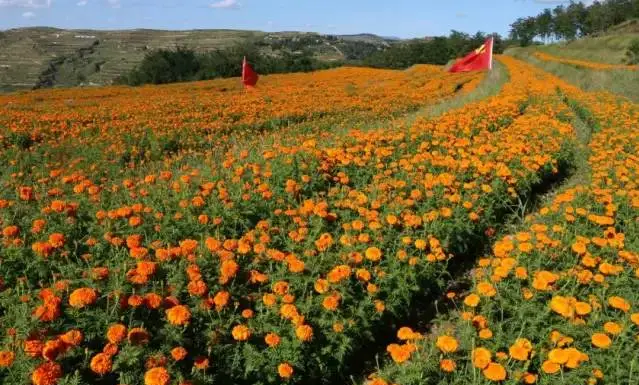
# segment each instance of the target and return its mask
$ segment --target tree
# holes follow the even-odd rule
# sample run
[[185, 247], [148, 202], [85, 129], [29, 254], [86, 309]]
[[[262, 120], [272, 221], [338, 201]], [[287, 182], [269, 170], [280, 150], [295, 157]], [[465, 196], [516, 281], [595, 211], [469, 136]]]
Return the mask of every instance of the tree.
[[533, 41], [534, 37], [538, 34], [537, 30], [536, 19], [535, 17], [528, 17], [526, 18], [519, 18], [511, 25], [510, 38], [513, 40], [518, 41], [521, 46], [526, 46], [530, 45]]
[[546, 42], [551, 36], [553, 32], [553, 17], [551, 9], [546, 9], [536, 17], [536, 30], [537, 34]]

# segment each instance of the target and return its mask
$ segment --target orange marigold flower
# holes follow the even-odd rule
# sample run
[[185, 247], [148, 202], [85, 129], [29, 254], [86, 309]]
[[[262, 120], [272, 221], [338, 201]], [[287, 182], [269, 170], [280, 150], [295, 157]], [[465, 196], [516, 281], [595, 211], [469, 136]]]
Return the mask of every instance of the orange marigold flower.
[[482, 282], [478, 284], [477, 285], [477, 292], [481, 295], [487, 297], [492, 297], [496, 295], [496, 290], [493, 285], [492, 285], [488, 282]]
[[617, 323], [613, 322], [606, 322], [603, 327], [606, 332], [612, 335], [617, 335], [621, 333], [623, 329], [622, 326]]
[[472, 354], [472, 358], [473, 366], [479, 369], [483, 369], [487, 367], [490, 362], [491, 362], [492, 356], [491, 352], [485, 348], [480, 347], [473, 349]]
[[69, 304], [73, 307], [79, 309], [85, 307], [94, 303], [97, 299], [97, 293], [95, 289], [91, 288], [81, 288], [74, 290], [71, 294], [69, 298]]
[[515, 342], [509, 349], [510, 357], [516, 360], [524, 361], [528, 360], [529, 355], [532, 350], [532, 346], [531, 342], [527, 339], [523, 338], [518, 338]]
[[103, 348], [102, 352], [110, 356], [115, 356], [118, 352], [119, 350], [118, 345], [117, 345], [113, 343], [107, 343]]
[[594, 333], [591, 338], [591, 341], [594, 346], [603, 349], [608, 349], [612, 343], [612, 340], [606, 334], [602, 333]]
[[506, 371], [504, 367], [500, 364], [491, 362], [484, 368], [482, 372], [485, 377], [490, 380], [495, 382], [502, 381], [506, 379]]
[[302, 324], [302, 325], [297, 326], [295, 332], [298, 339], [302, 341], [309, 341], [312, 339], [313, 335], [313, 330], [311, 326]]
[[526, 384], [533, 384], [537, 382], [537, 375], [532, 373], [527, 372], [522, 375], [521, 380]]
[[616, 309], [620, 310], [624, 312], [628, 312], [629, 311], [631, 307], [629, 303], [623, 298], [618, 296], [613, 296], [608, 299], [608, 304], [612, 307]]
[[382, 256], [382, 253], [380, 249], [376, 247], [370, 247], [365, 251], [365, 255], [367, 259], [374, 262], [380, 260]]
[[293, 375], [294, 371], [293, 367], [290, 364], [286, 363], [282, 363], [278, 365], [278, 373], [281, 378], [286, 379], [290, 378]]
[[190, 320], [191, 316], [191, 313], [188, 307], [184, 305], [177, 305], [166, 310], [166, 315], [169, 322], [174, 325], [178, 325], [178, 326], [187, 324]]
[[448, 359], [444, 359], [440, 360], [440, 368], [443, 372], [450, 373], [456, 370], [456, 364], [454, 360]]
[[393, 361], [400, 364], [408, 360], [416, 349], [416, 346], [413, 344], [405, 344], [401, 345], [397, 344], [390, 344], [387, 348], [387, 352], [390, 353], [391, 357]]
[[81, 343], [83, 339], [83, 335], [81, 331], [79, 330], [71, 330], [60, 336], [60, 339], [65, 343], [71, 346], [77, 346]]
[[280, 342], [280, 337], [275, 333], [269, 333], [264, 337], [266, 344], [270, 347], [276, 347]]
[[398, 330], [397, 335], [398, 339], [403, 340], [410, 340], [419, 339], [422, 337], [421, 334], [414, 332], [411, 328], [407, 327], [402, 327]]
[[560, 365], [549, 360], [547, 360], [543, 362], [542, 367], [541, 367], [543, 372], [549, 374], [554, 374], [560, 371], [561, 367]]
[[244, 325], [236, 325], [232, 330], [232, 335], [235, 340], [240, 341], [244, 341], [248, 340], [251, 334], [251, 333], [248, 327]]
[[42, 341], [33, 339], [25, 341], [24, 346], [23, 348], [25, 353], [29, 356], [34, 358], [37, 357], [41, 356], [44, 347], [44, 343]]
[[60, 365], [56, 363], [52, 362], [47, 362], [40, 365], [36, 368], [32, 374], [31, 378], [34, 385], [53, 385], [57, 384], [58, 379], [62, 376], [62, 369]]
[[11, 351], [0, 351], [0, 367], [10, 367], [13, 363], [15, 359], [15, 353]]
[[458, 343], [456, 339], [452, 337], [448, 336], [441, 336], [437, 338], [436, 345], [443, 353], [452, 353], [458, 350]]
[[341, 298], [341, 295], [336, 292], [324, 298], [322, 302], [322, 306], [326, 309], [332, 311], [336, 311], [339, 306]]
[[127, 327], [121, 324], [114, 324], [116, 325], [112, 325], [108, 328], [106, 336], [107, 336], [107, 340], [111, 343], [117, 344], [122, 341], [126, 337], [127, 331]]
[[57, 248], [64, 246], [65, 241], [65, 237], [63, 234], [59, 233], [54, 233], [49, 236], [48, 241], [48, 242], [52, 247]]
[[137, 328], [132, 328], [128, 333], [128, 339], [131, 344], [136, 345], [142, 345], [148, 343], [150, 338], [149, 333], [144, 329], [139, 327]]
[[17, 236], [19, 233], [19, 229], [17, 226], [11, 225], [13, 226], [8, 226], [3, 229], [2, 232], [3, 236], [8, 238], [12, 238]]
[[572, 318], [574, 315], [574, 302], [575, 304], [574, 298], [565, 297], [561, 296], [554, 296], [551, 300], [550, 305], [551, 309], [555, 312], [567, 318]]
[[473, 293], [473, 294], [468, 295], [464, 300], [464, 304], [467, 306], [471, 307], [475, 307], [479, 304], [480, 298], [479, 296]]
[[183, 347], [176, 347], [172, 349], [170, 353], [172, 357], [175, 361], [180, 361], [186, 358], [187, 354], [188, 354], [187, 350]]
[[171, 378], [169, 372], [163, 367], [156, 367], [147, 371], [144, 376], [144, 385], [169, 385]]
[[144, 304], [150, 309], [157, 309], [162, 305], [163, 297], [155, 293], [147, 293], [144, 297]]
[[18, 189], [18, 194], [20, 199], [26, 201], [30, 201], [35, 199], [35, 193], [32, 187], [23, 186]]
[[567, 362], [569, 358], [569, 354], [568, 353], [565, 349], [560, 348], [556, 348], [551, 350], [548, 354], [548, 360], [554, 363], [562, 365], [566, 363]]
[[209, 365], [209, 359], [203, 356], [199, 356], [195, 358], [194, 363], [194, 367], [199, 370], [205, 370]]
[[91, 359], [90, 365], [90, 369], [95, 373], [102, 376], [111, 372], [112, 368], [112, 361], [111, 357], [107, 354], [103, 353], [99, 353]]

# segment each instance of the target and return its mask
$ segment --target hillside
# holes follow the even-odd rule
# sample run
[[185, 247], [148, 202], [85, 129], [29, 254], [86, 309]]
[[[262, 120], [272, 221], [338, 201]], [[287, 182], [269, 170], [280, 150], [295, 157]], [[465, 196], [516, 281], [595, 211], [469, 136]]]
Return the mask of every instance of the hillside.
[[316, 33], [290, 32], [268, 33], [257, 31], [220, 30], [163, 31], [159, 30], [123, 30], [119, 31], [73, 30], [40, 27], [14, 29], [0, 32], [0, 90], [57, 86], [96, 85], [110, 84], [115, 78], [131, 69], [142, 60], [146, 52], [154, 49], [184, 46], [201, 52], [230, 46], [245, 41], [252, 41], [262, 46], [265, 51], [276, 55], [283, 50], [291, 51], [309, 49], [321, 60], [336, 60], [357, 58], [358, 54], [387, 47], [393, 40], [369, 34], [342, 36], [321, 35]]

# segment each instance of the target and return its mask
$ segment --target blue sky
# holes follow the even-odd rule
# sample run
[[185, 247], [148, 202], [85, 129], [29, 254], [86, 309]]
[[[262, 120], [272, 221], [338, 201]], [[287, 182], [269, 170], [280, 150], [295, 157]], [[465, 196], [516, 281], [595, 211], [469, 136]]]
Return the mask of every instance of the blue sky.
[[452, 29], [473, 33], [477, 31], [507, 33], [510, 23], [518, 17], [536, 14], [545, 7], [553, 7], [563, 1], [556, 0], [336, 0], [0, 0], [0, 29], [30, 26], [51, 26], [63, 28], [118, 29], [143, 28], [170, 29], [213, 29], [222, 28], [272, 31], [295, 30], [337, 34], [347, 34], [367, 32], [387, 36], [395, 36], [404, 38], [447, 34]]

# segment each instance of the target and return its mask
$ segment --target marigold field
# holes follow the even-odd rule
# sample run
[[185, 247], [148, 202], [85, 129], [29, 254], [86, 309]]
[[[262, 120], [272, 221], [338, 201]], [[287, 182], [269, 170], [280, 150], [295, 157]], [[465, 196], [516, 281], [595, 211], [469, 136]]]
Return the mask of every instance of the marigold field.
[[525, 384], [633, 384], [639, 382], [639, 166], [639, 106], [609, 93], [587, 93], [525, 62], [502, 55], [495, 70], [504, 72], [504, 82], [489, 96], [473, 98], [494, 79], [486, 73], [451, 74], [436, 66], [417, 66], [405, 71], [343, 68], [312, 73], [263, 76], [256, 90], [242, 91], [236, 79], [159, 86], [38, 91], [0, 96], [0, 157], [5, 166], [0, 172], [0, 321], [0, 384], [61, 384], [148, 385], [227, 384]]

